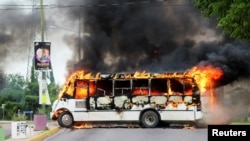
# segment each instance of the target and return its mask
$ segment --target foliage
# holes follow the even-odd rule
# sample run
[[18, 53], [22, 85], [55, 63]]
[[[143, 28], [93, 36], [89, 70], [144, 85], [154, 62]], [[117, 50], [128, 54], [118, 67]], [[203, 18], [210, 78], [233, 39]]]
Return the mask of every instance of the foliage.
[[20, 75], [16, 74], [8, 74], [10, 75], [5, 75], [4, 78], [5, 87], [1, 90], [0, 94], [4, 97], [8, 97], [6, 98], [12, 101], [21, 101], [22, 97], [24, 94], [23, 88], [24, 90], [25, 88], [25, 84], [24, 77]]
[[6, 119], [8, 119], [12, 118], [12, 116], [16, 114], [16, 109], [17, 111], [18, 107], [21, 107], [19, 103], [14, 101], [5, 101], [5, 105], [6, 103], [5, 108], [5, 115]]
[[39, 109], [38, 107], [37, 114], [42, 115], [46, 114], [46, 110], [45, 107], [40, 107]]
[[5, 81], [7, 90], [8, 88], [15, 89], [21, 89], [25, 87], [25, 82], [24, 77], [18, 74], [9, 74], [5, 76]]
[[36, 111], [37, 107], [39, 107], [39, 102], [38, 104], [39, 98], [37, 95], [25, 95], [24, 98], [25, 103], [23, 107], [23, 109], [27, 110], [28, 111]]
[[1, 90], [4, 86], [4, 76], [2, 71], [0, 69], [0, 88]]
[[23, 121], [27, 120], [27, 118], [25, 114], [18, 114], [20, 115], [14, 114], [12, 117], [12, 121]]
[[[31, 111], [33, 111], [33, 113], [38, 113], [42, 112], [38, 110], [41, 105], [39, 103], [39, 87], [37, 79], [37, 76], [34, 72], [31, 80], [33, 81], [26, 81], [22, 75], [18, 74], [11, 74], [5, 75], [3, 74], [2, 84], [4, 84], [0, 90], [0, 103], [3, 104], [7, 104], [5, 105], [4, 114], [4, 119], [12, 119], [14, 114], [15, 114], [17, 108], [19, 107], [24, 110]], [[52, 83], [48, 85], [49, 93], [51, 102], [53, 102], [57, 97], [57, 93], [59, 90], [59, 85], [57, 85], [53, 83]], [[49, 110], [52, 108], [49, 106], [45, 108], [47, 109], [45, 110]], [[3, 114], [3, 110], [0, 110], [1, 115], [0, 116], [1, 118]]]
[[222, 29], [225, 34], [229, 34], [232, 37], [236, 39], [245, 40], [250, 41], [250, 1], [248, 0], [214, 0], [210, 1], [204, 0], [195, 0], [195, 2], [194, 6], [202, 11], [201, 12], [201, 13], [204, 17], [209, 18], [216, 17], [218, 20], [218, 27]]

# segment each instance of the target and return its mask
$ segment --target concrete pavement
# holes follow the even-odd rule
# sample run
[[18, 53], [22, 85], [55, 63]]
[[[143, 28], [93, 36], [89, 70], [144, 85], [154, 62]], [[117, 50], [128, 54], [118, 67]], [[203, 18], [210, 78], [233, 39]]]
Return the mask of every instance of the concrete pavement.
[[52, 135], [59, 131], [60, 129], [60, 128], [57, 123], [58, 122], [52, 121], [48, 121], [47, 124], [47, 128], [45, 130], [39, 131], [35, 131], [34, 129], [34, 125], [33, 121], [28, 121], [27, 123], [26, 132], [25, 136], [19, 136], [12, 138], [11, 125], [11, 121], [0, 121], [0, 125], [3, 127], [4, 131], [5, 141], [41, 141], [47, 137]]

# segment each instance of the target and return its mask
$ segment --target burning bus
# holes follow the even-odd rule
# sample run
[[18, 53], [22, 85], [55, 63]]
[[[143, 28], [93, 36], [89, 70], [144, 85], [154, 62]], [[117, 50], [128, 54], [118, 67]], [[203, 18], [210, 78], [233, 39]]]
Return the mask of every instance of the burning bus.
[[[209, 78], [206, 73], [200, 72], [199, 68], [194, 68], [188, 72], [176, 73], [153, 73], [145, 72], [123, 73], [108, 74], [100, 73], [93, 74], [82, 71], [77, 71], [70, 76], [60, 92], [58, 99], [53, 102], [50, 118], [57, 121], [60, 126], [66, 128], [72, 128], [76, 122], [85, 122], [83, 123], [100, 122], [104, 123], [107, 122], [122, 123], [133, 122], [146, 128], [153, 128], [158, 126], [162, 122], [170, 123], [177, 122], [182, 122], [199, 123], [199, 121], [203, 120], [205, 113], [211, 111], [211, 102], [213, 102], [211, 95], [201, 93], [208, 87], [203, 84], [208, 84]], [[209, 74], [213, 77], [220, 77], [222, 74], [215, 69], [215, 73]]]

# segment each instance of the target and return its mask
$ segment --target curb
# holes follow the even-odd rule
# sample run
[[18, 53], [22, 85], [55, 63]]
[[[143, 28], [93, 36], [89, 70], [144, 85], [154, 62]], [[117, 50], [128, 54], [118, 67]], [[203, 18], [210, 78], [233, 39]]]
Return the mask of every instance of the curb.
[[27, 141], [41, 141], [47, 137], [52, 135], [56, 133], [60, 130], [60, 127], [55, 127], [53, 128], [43, 132], [35, 137], [34, 137], [31, 139]]

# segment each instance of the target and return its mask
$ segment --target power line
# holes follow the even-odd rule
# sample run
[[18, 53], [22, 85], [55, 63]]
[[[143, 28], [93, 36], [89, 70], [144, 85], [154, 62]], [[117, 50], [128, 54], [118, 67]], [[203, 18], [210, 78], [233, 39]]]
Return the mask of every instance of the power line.
[[[190, 1], [183, 3], [173, 4], [165, 3], [168, 1], [164, 0], [144, 0], [146, 1], [137, 2], [133, 2], [115, 3], [111, 3], [93, 4], [92, 3], [81, 5], [65, 5], [55, 4], [47, 5], [43, 5], [43, 8], [47, 9], [62, 8], [79, 8], [96, 7], [110, 7], [127, 6], [153, 6], [149, 4], [154, 4], [154, 6], [190, 6], [191, 4], [191, 2]], [[30, 9], [40, 9], [40, 7], [37, 7], [33, 8], [32, 5], [22, 5], [16, 4], [18, 5], [12, 4], [11, 5], [5, 4], [7, 5], [0, 5], [1, 6], [5, 6], [5, 8], [0, 8], [0, 10], [13, 10]]]

